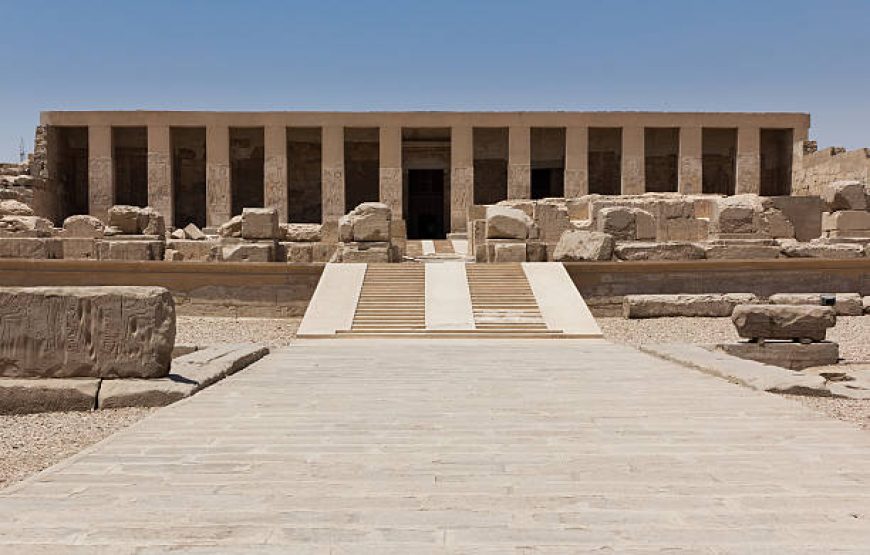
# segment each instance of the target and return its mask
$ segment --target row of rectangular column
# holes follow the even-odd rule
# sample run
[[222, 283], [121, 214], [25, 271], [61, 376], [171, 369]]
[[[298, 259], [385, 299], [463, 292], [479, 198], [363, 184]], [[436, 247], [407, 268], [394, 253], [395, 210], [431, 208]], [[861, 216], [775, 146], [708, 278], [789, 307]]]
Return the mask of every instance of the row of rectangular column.
[[[231, 217], [231, 200], [229, 126], [207, 126], [206, 131], [206, 177], [207, 226], [219, 225]], [[473, 127], [451, 127], [451, 231], [464, 231], [467, 207], [473, 203]], [[344, 128], [339, 126], [322, 127], [322, 221], [334, 221], [345, 212], [344, 150]], [[90, 126], [89, 131], [89, 204], [91, 214], [103, 218], [114, 201], [111, 126]], [[162, 212], [169, 221], [173, 221], [173, 196], [170, 133], [169, 126], [148, 126], [148, 203]], [[288, 166], [285, 126], [267, 126], [264, 130], [265, 147], [264, 190], [265, 205], [277, 207], [282, 221], [287, 220]], [[391, 207], [397, 220], [402, 218], [402, 127], [381, 127], [379, 134], [380, 163], [379, 180], [380, 200]], [[588, 127], [567, 127], [565, 137], [564, 193], [567, 198], [588, 194]], [[510, 127], [507, 184], [508, 199], [528, 199], [531, 195], [530, 127]], [[622, 127], [621, 194], [642, 194], [645, 187], [645, 151], [643, 126]], [[679, 137], [678, 191], [685, 194], [702, 193], [702, 127], [682, 127]], [[760, 129], [756, 127], [739, 127], [737, 139], [736, 193], [758, 193], [760, 189]], [[806, 137], [795, 137], [796, 144]]]

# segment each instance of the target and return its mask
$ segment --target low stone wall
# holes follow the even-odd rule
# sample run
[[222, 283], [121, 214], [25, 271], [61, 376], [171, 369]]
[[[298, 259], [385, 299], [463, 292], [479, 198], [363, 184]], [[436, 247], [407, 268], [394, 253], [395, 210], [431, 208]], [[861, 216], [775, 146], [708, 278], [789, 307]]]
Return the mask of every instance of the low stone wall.
[[200, 262], [132, 261], [42, 260], [10, 259], [0, 261], [0, 280], [6, 286], [140, 285], [159, 286], [168, 288], [175, 299], [177, 312], [184, 315], [245, 316], [256, 317], [290, 317], [303, 315], [323, 270], [323, 264], [290, 264], [256, 263], [235, 264]]
[[763, 299], [778, 293], [849, 292], [870, 295], [870, 258], [837, 260], [821, 259], [720, 260], [612, 262], [576, 262], [564, 263], [567, 271], [592, 311], [596, 316], [618, 316], [622, 314], [622, 300], [625, 295], [646, 294], [752, 293]]

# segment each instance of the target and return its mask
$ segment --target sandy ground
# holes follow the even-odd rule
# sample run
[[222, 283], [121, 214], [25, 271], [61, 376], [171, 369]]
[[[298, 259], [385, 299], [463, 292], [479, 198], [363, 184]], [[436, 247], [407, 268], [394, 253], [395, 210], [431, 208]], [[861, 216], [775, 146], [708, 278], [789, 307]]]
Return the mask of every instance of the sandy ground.
[[205, 345], [224, 342], [232, 342], [236, 343], [245, 342], [262, 343], [271, 347], [287, 345], [291, 342], [300, 323], [302, 318], [275, 319], [271, 318], [232, 318], [189, 316], [177, 316], [177, 325], [176, 344], [186, 344]]
[[[599, 325], [607, 338], [612, 341], [634, 345], [657, 343], [677, 342], [701, 344], [709, 344], [736, 341], [738, 337], [729, 318], [667, 318], [632, 320], [620, 318], [598, 318]], [[870, 316], [838, 317], [836, 326], [828, 331], [828, 338], [839, 343], [842, 363], [851, 364], [870, 363]], [[837, 419], [853, 423], [870, 431], [870, 400], [857, 400], [796, 396], [783, 396], [803, 404]]]
[[141, 408], [130, 408], [89, 412], [48, 413], [24, 415], [0, 415], [0, 488], [6, 487], [70, 456], [150, 414], [155, 409]]

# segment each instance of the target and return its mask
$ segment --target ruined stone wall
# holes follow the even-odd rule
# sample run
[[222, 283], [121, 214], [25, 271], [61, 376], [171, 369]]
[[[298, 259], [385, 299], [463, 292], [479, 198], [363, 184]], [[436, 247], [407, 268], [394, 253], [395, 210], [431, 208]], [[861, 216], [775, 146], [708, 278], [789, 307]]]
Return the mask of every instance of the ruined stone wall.
[[799, 167], [795, 172], [792, 194], [801, 196], [814, 195], [820, 195], [824, 187], [836, 181], [847, 180], [855, 180], [870, 185], [870, 148], [861, 148], [850, 151], [840, 147], [831, 147], [817, 151], [814, 142], [804, 142], [804, 153]]

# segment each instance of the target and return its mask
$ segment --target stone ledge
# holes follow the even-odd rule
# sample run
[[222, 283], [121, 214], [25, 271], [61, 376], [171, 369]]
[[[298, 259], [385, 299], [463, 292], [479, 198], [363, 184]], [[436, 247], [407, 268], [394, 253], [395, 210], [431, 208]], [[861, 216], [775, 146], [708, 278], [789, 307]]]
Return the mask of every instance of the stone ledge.
[[804, 344], [788, 341], [767, 341], [763, 343], [754, 343], [744, 342], [721, 344], [716, 346], [717, 350], [736, 357], [778, 367], [794, 370], [801, 370], [812, 367], [834, 365], [839, 361], [839, 347], [837, 343], [827, 341]]
[[0, 378], [0, 414], [22, 414], [46, 412], [77, 411], [88, 411], [95, 409], [97, 396], [101, 380], [94, 378], [37, 379], [11, 378]]

